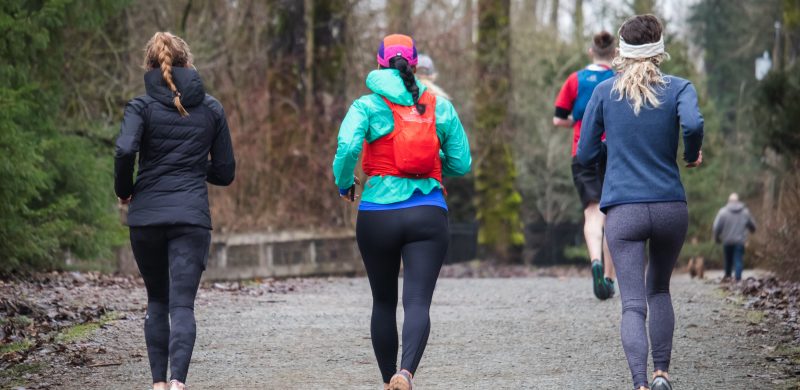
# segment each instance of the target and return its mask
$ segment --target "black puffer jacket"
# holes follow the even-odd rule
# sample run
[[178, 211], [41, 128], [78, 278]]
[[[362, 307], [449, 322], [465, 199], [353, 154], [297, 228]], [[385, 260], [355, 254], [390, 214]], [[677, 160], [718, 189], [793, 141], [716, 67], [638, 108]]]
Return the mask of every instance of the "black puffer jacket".
[[[174, 67], [173, 80], [181, 96], [181, 102], [190, 115], [182, 118], [173, 103], [173, 95], [167, 86], [159, 69], [148, 71], [144, 77], [147, 94], [131, 100], [126, 106], [119, 136], [116, 143], [115, 164], [115, 189], [117, 196], [123, 199], [132, 196], [128, 217], [128, 226], [193, 225], [211, 228], [206, 181], [211, 184], [225, 186], [234, 180], [235, 164], [230, 133], [222, 106], [215, 98], [206, 94], [200, 76], [193, 68]], [[139, 155], [138, 174], [134, 185], [133, 174], [137, 151]]]

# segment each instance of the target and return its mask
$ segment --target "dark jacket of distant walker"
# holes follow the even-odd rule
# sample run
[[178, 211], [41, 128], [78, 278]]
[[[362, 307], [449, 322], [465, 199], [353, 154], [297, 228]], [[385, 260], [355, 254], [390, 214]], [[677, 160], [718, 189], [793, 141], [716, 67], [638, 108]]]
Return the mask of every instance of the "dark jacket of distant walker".
[[716, 241], [726, 245], [732, 245], [736, 244], [743, 245], [747, 241], [748, 231], [753, 233], [756, 229], [756, 225], [747, 207], [742, 202], [732, 202], [721, 208], [717, 215], [713, 224], [713, 230]]
[[[146, 94], [131, 100], [126, 106], [119, 136], [116, 143], [115, 164], [115, 189], [117, 196], [124, 199], [132, 195], [127, 221], [129, 226], [191, 225], [211, 228], [211, 223], [206, 182], [224, 187], [234, 180], [235, 164], [230, 133], [222, 106], [214, 97], [206, 94], [200, 76], [193, 68], [173, 67], [173, 80], [181, 96], [181, 101], [190, 115], [182, 118], [173, 103], [173, 95], [167, 86], [158, 68], [144, 74]], [[139, 155], [138, 173], [134, 184], [133, 175], [137, 151]]]

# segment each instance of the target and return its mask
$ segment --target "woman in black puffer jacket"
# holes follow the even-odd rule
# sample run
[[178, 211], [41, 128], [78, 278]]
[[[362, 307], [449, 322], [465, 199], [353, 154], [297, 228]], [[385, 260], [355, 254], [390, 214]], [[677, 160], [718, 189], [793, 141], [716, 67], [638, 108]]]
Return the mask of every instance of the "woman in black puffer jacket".
[[[209, 250], [211, 225], [206, 182], [227, 187], [234, 179], [235, 163], [229, 130], [222, 106], [214, 97], [206, 94], [199, 75], [192, 65], [192, 56], [185, 41], [169, 33], [159, 32], [152, 37], [145, 49], [145, 79], [146, 95], [135, 98], [127, 104], [116, 147], [115, 162], [115, 191], [122, 204], [130, 204], [128, 218], [132, 248], [147, 290], [148, 302], [145, 324], [145, 336], [155, 390], [167, 389], [176, 390], [184, 389], [196, 333], [194, 302], [202, 273], [205, 269]], [[139, 156], [138, 174], [134, 183], [133, 175], [137, 152]], [[167, 385], [167, 364], [171, 366], [171, 379]]]

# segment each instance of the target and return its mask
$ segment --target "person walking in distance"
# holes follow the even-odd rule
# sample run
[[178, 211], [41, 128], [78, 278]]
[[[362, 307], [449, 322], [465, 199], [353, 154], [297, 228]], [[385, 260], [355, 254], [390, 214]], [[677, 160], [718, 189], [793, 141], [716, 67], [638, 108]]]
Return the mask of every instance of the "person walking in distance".
[[[661, 73], [660, 64], [669, 58], [664, 46], [663, 27], [659, 19], [652, 15], [637, 15], [626, 20], [619, 30], [619, 53], [612, 63], [618, 72], [613, 78], [598, 85], [587, 105], [577, 153], [579, 162], [587, 166], [594, 164], [604, 155], [602, 138], [605, 132], [607, 149], [607, 167], [600, 208], [606, 215], [606, 234], [611, 255], [616, 267], [622, 305], [621, 338], [632, 376], [634, 389], [672, 390], [668, 374], [671, 357], [675, 319], [670, 293], [670, 279], [688, 230], [688, 208], [677, 162], [678, 147], [682, 128], [684, 148], [683, 158], [689, 168], [699, 167], [702, 162], [703, 118], [699, 111], [696, 90], [689, 81]], [[647, 385], [648, 356], [651, 349], [654, 368], [653, 381]], [[649, 313], [649, 330], [645, 322]]]
[[599, 208], [605, 168], [605, 159], [601, 158], [596, 162], [587, 166], [580, 164], [576, 159], [577, 146], [581, 133], [581, 126], [587, 104], [596, 86], [614, 75], [611, 64], [615, 48], [615, 39], [610, 33], [603, 31], [594, 36], [592, 45], [588, 50], [593, 62], [582, 70], [572, 73], [563, 84], [555, 103], [554, 126], [573, 128], [572, 147], [572, 171], [574, 184], [577, 190], [584, 212], [584, 235], [592, 266], [593, 292], [598, 299], [604, 300], [613, 296], [615, 292], [615, 272], [603, 236], [603, 230], [605, 217]]
[[743, 259], [745, 247], [748, 238], [748, 234], [756, 231], [756, 225], [750, 212], [744, 203], [740, 202], [738, 194], [732, 193], [729, 197], [726, 205], [720, 209], [713, 223], [713, 233], [716, 242], [723, 244], [724, 258], [724, 268], [725, 272], [724, 281], [729, 281], [735, 267], [735, 281], [741, 280], [744, 263]]
[[[145, 46], [144, 66], [147, 71], [144, 76], [146, 94], [133, 99], [126, 105], [120, 133], [116, 141], [115, 164], [115, 191], [122, 204], [129, 204], [128, 222], [133, 253], [147, 291], [148, 300], [144, 331], [154, 390], [184, 390], [196, 335], [194, 304], [202, 273], [205, 269], [210, 245], [211, 224], [206, 183], [223, 186], [230, 185], [234, 178], [235, 164], [230, 133], [222, 106], [214, 97], [206, 94], [199, 73], [193, 68], [191, 51], [184, 40], [167, 32], [157, 32]], [[135, 182], [133, 177], [137, 153], [139, 166]], [[167, 384], [168, 365], [171, 371], [170, 380]]]
[[[442, 176], [460, 176], [469, 172], [471, 165], [470, 147], [464, 129], [452, 104], [445, 98], [432, 94], [414, 75], [418, 61], [415, 43], [409, 36], [395, 34], [385, 37], [380, 44], [376, 58], [380, 68], [369, 73], [365, 82], [372, 93], [358, 98], [350, 107], [340, 127], [336, 154], [333, 163], [333, 172], [340, 196], [349, 203], [355, 200], [355, 185], [359, 183], [353, 172], [363, 149], [363, 169], [368, 177], [359, 207], [356, 226], [356, 236], [371, 288], [373, 301], [370, 332], [373, 347], [385, 388], [395, 390], [409, 390], [426, 346], [431, 325], [429, 313], [435, 285], [449, 245], [448, 211], [444, 196]], [[401, 261], [403, 266], [403, 304], [402, 355], [398, 371], [397, 363], [398, 341], [396, 310], [398, 295], [398, 278]]]
[[417, 78], [427, 89], [429, 91], [435, 95], [450, 100], [450, 96], [440, 87], [435, 83], [438, 77], [438, 72], [432, 59], [430, 56], [421, 53], [418, 58], [418, 62], [416, 74]]

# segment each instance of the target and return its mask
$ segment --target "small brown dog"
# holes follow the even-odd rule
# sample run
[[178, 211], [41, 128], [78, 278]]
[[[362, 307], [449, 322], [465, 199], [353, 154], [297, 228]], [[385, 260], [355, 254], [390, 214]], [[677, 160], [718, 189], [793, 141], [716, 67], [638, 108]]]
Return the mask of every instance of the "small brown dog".
[[700, 279], [704, 279], [704, 257], [700, 256], [689, 258], [688, 267], [689, 272], [692, 279], [696, 277]]

